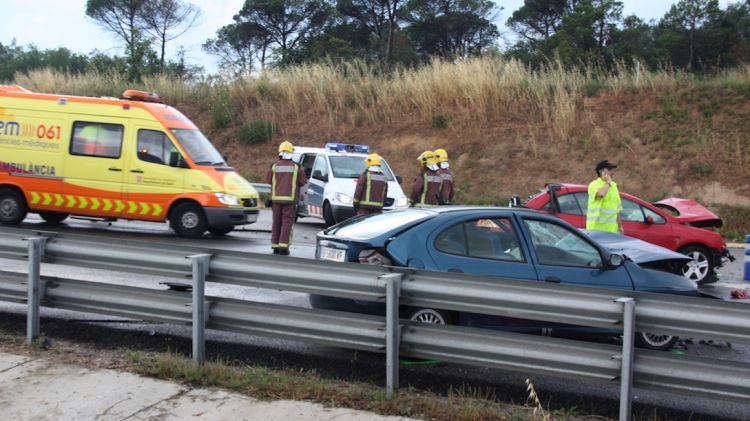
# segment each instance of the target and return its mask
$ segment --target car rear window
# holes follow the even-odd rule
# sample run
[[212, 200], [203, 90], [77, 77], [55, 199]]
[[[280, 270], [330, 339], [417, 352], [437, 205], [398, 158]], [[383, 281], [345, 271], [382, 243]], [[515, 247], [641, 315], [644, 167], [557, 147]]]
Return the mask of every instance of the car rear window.
[[425, 210], [410, 209], [403, 211], [396, 211], [386, 212], [368, 217], [363, 219], [357, 218], [351, 219], [335, 226], [325, 232], [325, 234], [338, 236], [355, 239], [367, 239], [376, 237], [401, 227], [409, 226], [418, 221], [431, 218], [436, 214]]

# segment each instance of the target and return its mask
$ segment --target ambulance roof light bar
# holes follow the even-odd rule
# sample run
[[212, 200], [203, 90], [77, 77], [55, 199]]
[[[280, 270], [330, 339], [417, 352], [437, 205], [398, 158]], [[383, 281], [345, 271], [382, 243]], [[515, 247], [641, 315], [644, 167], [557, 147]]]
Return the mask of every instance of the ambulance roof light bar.
[[361, 145], [349, 144], [333, 142], [328, 142], [330, 143], [326, 143], [325, 148], [330, 151], [345, 152], [369, 153], [369, 145]]

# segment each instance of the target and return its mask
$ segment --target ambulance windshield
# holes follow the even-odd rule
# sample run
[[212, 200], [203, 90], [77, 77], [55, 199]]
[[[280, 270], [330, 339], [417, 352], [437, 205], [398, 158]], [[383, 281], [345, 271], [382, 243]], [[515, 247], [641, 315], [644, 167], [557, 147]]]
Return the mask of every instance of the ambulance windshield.
[[227, 165], [221, 155], [211, 143], [199, 130], [185, 129], [180, 129], [172, 128], [171, 131], [185, 151], [196, 165]]

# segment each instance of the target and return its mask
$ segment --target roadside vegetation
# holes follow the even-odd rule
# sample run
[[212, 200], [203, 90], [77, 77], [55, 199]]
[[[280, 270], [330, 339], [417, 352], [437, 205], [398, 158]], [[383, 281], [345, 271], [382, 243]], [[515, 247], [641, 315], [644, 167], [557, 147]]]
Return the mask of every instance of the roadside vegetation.
[[718, 212], [726, 220], [722, 232], [728, 240], [739, 240], [750, 231], [750, 221], [744, 211], [750, 204], [750, 157], [750, 66], [745, 65], [702, 76], [669, 67], [651, 70], [637, 62], [608, 68], [597, 66], [567, 66], [557, 60], [535, 69], [514, 59], [479, 58], [449, 63], [437, 59], [424, 66], [383, 72], [380, 67], [362, 62], [310, 64], [267, 70], [256, 76], [226, 81], [191, 82], [163, 75], [144, 78], [139, 84], [113, 74], [73, 74], [46, 69], [17, 75], [15, 82], [33, 91], [86, 95], [118, 96], [128, 87], [157, 92], [168, 103], [177, 107], [203, 129], [244, 176], [254, 181], [260, 180], [274, 156], [276, 147], [283, 137], [298, 145], [321, 146], [329, 139], [368, 145], [387, 159], [409, 186], [410, 177], [416, 172], [415, 157], [425, 149], [447, 148], [457, 180], [457, 202], [504, 205], [514, 193], [524, 197], [550, 182], [588, 183], [592, 178], [594, 162], [605, 158], [621, 164], [617, 176], [623, 190], [654, 201], [669, 196], [692, 198]]

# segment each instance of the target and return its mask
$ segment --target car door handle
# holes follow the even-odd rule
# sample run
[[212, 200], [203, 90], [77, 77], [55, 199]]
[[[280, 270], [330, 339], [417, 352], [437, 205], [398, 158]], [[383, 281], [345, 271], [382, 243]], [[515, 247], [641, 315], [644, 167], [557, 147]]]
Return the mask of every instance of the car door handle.
[[555, 283], [561, 283], [561, 279], [557, 277], [551, 276], [544, 278], [545, 283], [546, 282]]
[[464, 273], [464, 271], [456, 268], [450, 268], [452, 269], [448, 269], [447, 272], [456, 273]]
[[143, 173], [145, 172], [141, 169], [133, 169], [131, 170], [130, 171], [130, 172], [135, 173]]
[[113, 167], [109, 167], [108, 170], [117, 172], [121, 172], [122, 170], [121, 168]]

